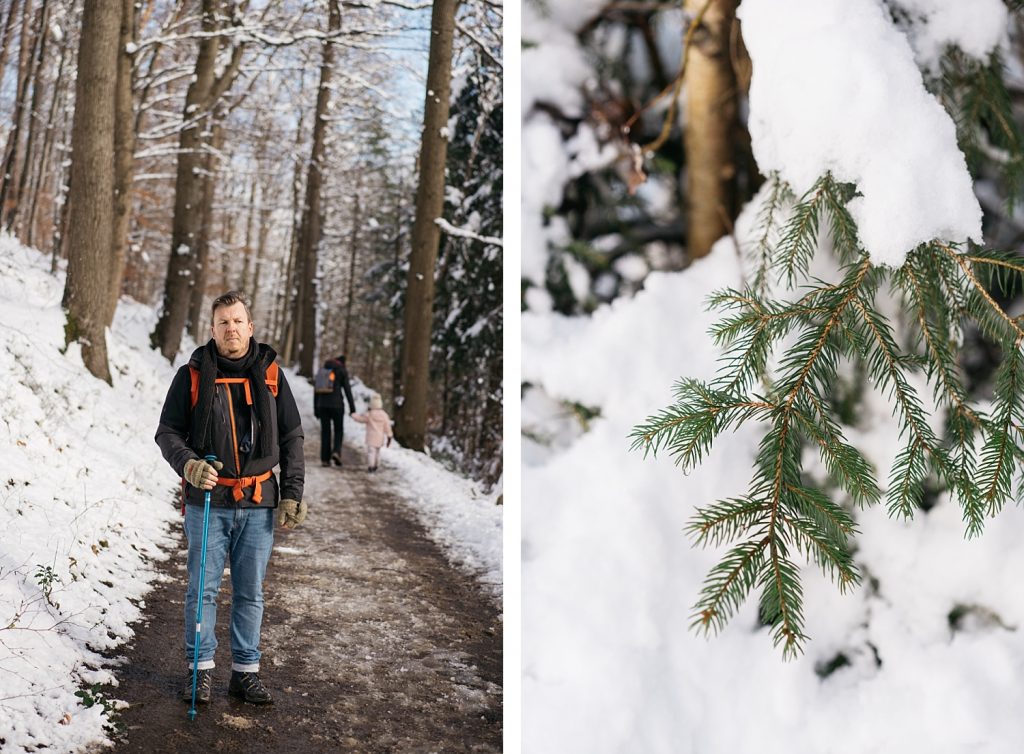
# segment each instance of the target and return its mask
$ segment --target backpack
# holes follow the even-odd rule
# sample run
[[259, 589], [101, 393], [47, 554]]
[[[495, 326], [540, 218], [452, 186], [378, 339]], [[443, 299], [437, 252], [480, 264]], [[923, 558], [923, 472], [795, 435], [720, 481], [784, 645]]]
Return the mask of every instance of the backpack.
[[[278, 394], [278, 366], [276, 362], [272, 362], [266, 369], [265, 380], [271, 394], [276, 398]], [[198, 401], [200, 376], [198, 369], [190, 365], [190, 405], [194, 409]], [[218, 378], [216, 384], [244, 383], [248, 404], [252, 402], [247, 378]]]
[[326, 367], [321, 367], [316, 374], [314, 380], [314, 394], [330, 394], [334, 392], [335, 388], [335, 375], [334, 370]]

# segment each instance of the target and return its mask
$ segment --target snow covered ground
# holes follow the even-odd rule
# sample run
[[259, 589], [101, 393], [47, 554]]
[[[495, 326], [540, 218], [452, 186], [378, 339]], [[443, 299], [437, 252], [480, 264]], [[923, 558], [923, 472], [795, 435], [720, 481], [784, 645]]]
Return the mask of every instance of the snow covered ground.
[[[118, 662], [104, 657], [129, 641], [156, 573], [154, 564], [168, 557], [171, 529], [180, 517], [172, 499], [178, 482], [153, 441], [158, 415], [174, 368], [147, 346], [156, 315], [149, 307], [122, 300], [108, 341], [113, 388], [94, 378], [84, 369], [77, 345], [62, 353], [64, 317], [60, 306], [64, 275], [49, 275], [49, 259], [0, 234], [0, 376], [6, 388], [0, 394], [0, 610], [0, 752], [7, 754], [43, 749], [70, 753], [105, 740], [106, 710], [118, 704], [97, 694], [96, 686], [114, 681], [110, 668]], [[486, 496], [425, 457], [394, 447], [385, 451], [383, 465], [397, 470], [409, 491], [407, 500], [442, 546], [500, 595], [502, 506], [493, 505], [498, 490]], [[312, 399], [303, 380], [291, 377], [304, 413], [311, 410]]]

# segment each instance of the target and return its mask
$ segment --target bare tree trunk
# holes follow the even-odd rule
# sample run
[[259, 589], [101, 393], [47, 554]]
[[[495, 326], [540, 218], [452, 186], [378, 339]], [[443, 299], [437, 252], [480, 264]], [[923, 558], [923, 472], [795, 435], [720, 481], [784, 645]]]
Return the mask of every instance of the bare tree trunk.
[[33, 57], [32, 53], [34, 44], [31, 5], [31, 0], [25, 0], [22, 13], [19, 56], [14, 108], [12, 118], [12, 127], [7, 139], [0, 176], [0, 223], [5, 229], [10, 229], [9, 219], [15, 210], [18, 199], [16, 189], [19, 180], [22, 127], [26, 111], [28, 83], [30, 78]]
[[[738, 97], [736, 80], [730, 56], [730, 32], [734, 22], [737, 0], [712, 0], [694, 39], [694, 46], [689, 52], [685, 75], [685, 88], [687, 100], [684, 141], [686, 157], [688, 216], [687, 253], [690, 259], [706, 256], [715, 241], [730, 232], [734, 200], [734, 187], [736, 172], [734, 139], [737, 127]], [[686, 0], [686, 9], [697, 13], [707, 0]]]
[[344, 330], [342, 352], [347, 354], [349, 350], [352, 319], [352, 312], [355, 295], [355, 282], [358, 252], [359, 228], [361, 217], [360, 194], [362, 187], [361, 177], [357, 182], [355, 196], [355, 204], [350, 244], [350, 261], [347, 302], [344, 323]]
[[229, 88], [236, 75], [241, 61], [242, 46], [235, 46], [230, 62], [220, 76], [216, 76], [217, 56], [223, 37], [216, 35], [224, 19], [220, 0], [202, 0], [202, 30], [210, 35], [201, 41], [193, 78], [187, 93], [183, 117], [185, 123], [180, 135], [170, 256], [160, 318], [150, 340], [169, 361], [177, 353], [188, 317], [191, 293], [196, 277], [196, 254], [202, 216], [196, 209], [202, 202], [204, 183], [202, 179], [203, 147], [208, 141], [205, 132], [214, 105]]
[[[45, 124], [45, 134], [40, 164], [30, 191], [30, 204], [26, 245], [33, 246], [38, 223], [37, 219], [40, 195], [43, 191], [44, 182], [49, 178], [49, 169], [52, 158], [58, 125], [56, 121], [58, 111], [63, 107], [65, 87], [59, 84], [63, 79], [68, 53], [67, 35], [60, 41], [60, 56], [57, 70], [56, 83], [52, 88], [51, 99]], [[56, 202], [60, 192], [62, 171], [58, 169], [53, 180], [56, 186], [52, 194], [52, 201]]]
[[442, 215], [447, 143], [443, 130], [448, 122], [454, 21], [458, 0], [435, 0], [433, 4], [423, 133], [419, 160], [420, 174], [416, 197], [416, 212], [412, 235], [412, 246], [405, 299], [404, 334], [401, 362], [402, 401], [396, 413], [396, 436], [401, 445], [421, 451], [425, 448], [427, 422], [427, 406], [435, 267], [439, 241], [439, 229], [435, 221]]
[[253, 267], [253, 244], [254, 227], [258, 213], [256, 202], [257, 192], [259, 181], [259, 167], [261, 163], [259, 155], [256, 161], [256, 170], [253, 172], [247, 207], [247, 220], [244, 247], [244, 262], [241, 285], [241, 290], [247, 291], [250, 298], [250, 306], [252, 306], [254, 290], [251, 286]]
[[305, 200], [298, 242], [299, 278], [300, 294], [296, 314], [296, 333], [299, 339], [299, 374], [308, 377], [313, 375], [317, 341], [316, 329], [318, 252], [322, 234], [321, 188], [325, 150], [326, 124], [334, 54], [333, 36], [341, 29], [340, 6], [338, 0], [329, 0], [328, 39], [324, 40], [318, 92], [313, 129], [312, 152], [308, 169]]
[[[264, 261], [267, 240], [269, 232], [270, 210], [265, 207], [261, 206], [258, 215], [259, 219], [258, 236], [257, 246], [255, 255], [251, 297], [252, 305], [255, 307], [260, 288], [259, 287], [262, 268]], [[262, 205], [266, 195], [261, 195], [261, 205]], [[265, 320], [269, 323], [271, 319]]]
[[[32, 99], [27, 115], [27, 136], [25, 144], [23, 166], [19, 177], [15, 203], [8, 220], [8, 228], [16, 228], [17, 235], [25, 240], [26, 244], [31, 246], [31, 228], [27, 229], [29, 237], [26, 238], [26, 215], [21, 206], [25, 199], [30, 177], [33, 177], [33, 168], [37, 169], [44, 159], [38, 146], [40, 128], [45, 128], [41, 113], [45, 87], [43, 79], [46, 62], [46, 48], [49, 35], [47, 31], [50, 12], [49, 0], [43, 0], [37, 15], [37, 28], [33, 55], [32, 74]], [[31, 202], [31, 196], [26, 200]]]
[[200, 224], [199, 235], [196, 247], [195, 283], [190, 292], [189, 325], [193, 340], [197, 343], [205, 342], [204, 333], [207, 322], [204, 316], [204, 300], [209, 279], [210, 259], [210, 230], [213, 224], [213, 209], [219, 160], [219, 151], [223, 141], [223, 126], [218, 122], [212, 126], [211, 148], [205, 153], [202, 177], [202, 198], [200, 206], [195, 210], [199, 216]]
[[72, 139], [71, 212], [69, 232], [69, 261], [64, 298], [67, 314], [65, 331], [66, 343], [80, 342], [83, 360], [91, 374], [111, 383], [105, 339], [105, 305], [109, 284], [114, 203], [114, 111], [121, 4], [95, 0], [86, 0], [83, 15], [76, 85], [76, 100]]
[[[301, 287], [295, 284], [295, 274], [300, 265], [297, 252], [303, 212], [300, 203], [302, 199], [302, 165], [297, 159], [292, 182], [292, 220], [290, 231], [289, 255], [286, 272], [286, 287], [282, 290], [283, 305], [279, 313], [280, 320], [275, 329], [281, 339], [281, 358], [284, 363], [293, 364], [295, 360], [293, 339], [286, 337], [286, 323], [294, 321], [296, 317], [301, 317]], [[296, 131], [296, 152], [301, 144], [304, 129], [303, 117], [301, 113]]]
[[[65, 169], [63, 165], [65, 160], [61, 159], [58, 174], [58, 191], [55, 197], [55, 214], [52, 243], [51, 264], [51, 274], [57, 274], [59, 259], [63, 257], [67, 244], [68, 227], [70, 212], [70, 194], [71, 172], [70, 166]], [[66, 136], [61, 138], [59, 143], [63, 144], [67, 141]], [[67, 182], [63, 179], [67, 174]]]
[[108, 304], [106, 322], [108, 326], [112, 323], [120, 295], [128, 251], [131, 214], [135, 135], [134, 128], [136, 121], [132, 92], [134, 55], [128, 51], [130, 44], [134, 42], [135, 30], [134, 14], [135, 0], [121, 0], [122, 8], [118, 47], [118, 61], [115, 103], [115, 156], [114, 161], [115, 181], [114, 223], [112, 233], [112, 253], [113, 263], [107, 297]]
[[13, 29], [17, 16], [18, 4], [17, 0], [10, 0], [8, 8], [8, 12], [3, 27], [2, 38], [0, 38], [0, 81], [2, 81], [11, 46], [10, 43]]

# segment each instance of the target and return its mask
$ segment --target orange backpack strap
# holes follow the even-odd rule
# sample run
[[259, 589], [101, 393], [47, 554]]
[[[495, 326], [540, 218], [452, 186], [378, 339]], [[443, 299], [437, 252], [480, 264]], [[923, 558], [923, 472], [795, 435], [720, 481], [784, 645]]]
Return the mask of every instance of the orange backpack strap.
[[194, 409], [198, 401], [200, 377], [198, 369], [189, 365], [190, 377], [190, 391], [191, 399], [190, 406]]
[[267, 386], [271, 393], [276, 398], [278, 395], [279, 369], [277, 362], [275, 361], [270, 364], [267, 368], [265, 377]]
[[[270, 364], [266, 369], [265, 378], [267, 386], [271, 393], [275, 398], [278, 396], [279, 384], [279, 367], [276, 361]], [[198, 401], [199, 387], [200, 377], [198, 369], [189, 365], [190, 377], [190, 406], [194, 409]], [[217, 382], [226, 382], [229, 380], [217, 380]], [[251, 398], [249, 402], [251, 405]]]

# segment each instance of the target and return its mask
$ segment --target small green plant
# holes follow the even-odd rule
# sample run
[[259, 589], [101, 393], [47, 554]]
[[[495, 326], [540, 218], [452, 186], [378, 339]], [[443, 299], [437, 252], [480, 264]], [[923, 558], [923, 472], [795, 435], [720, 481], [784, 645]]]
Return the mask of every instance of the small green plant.
[[84, 687], [75, 692], [75, 696], [81, 698], [83, 707], [90, 708], [98, 704], [103, 710], [108, 722], [104, 722], [104, 728], [113, 735], [117, 736], [124, 732], [124, 723], [119, 718], [117, 701], [107, 697], [98, 684], [94, 684], [88, 687]]
[[59, 577], [51, 565], [46, 565], [38, 564], [35, 574], [35, 578], [47, 603], [55, 607], [59, 607], [52, 599], [52, 593], [55, 582], [59, 581]]

